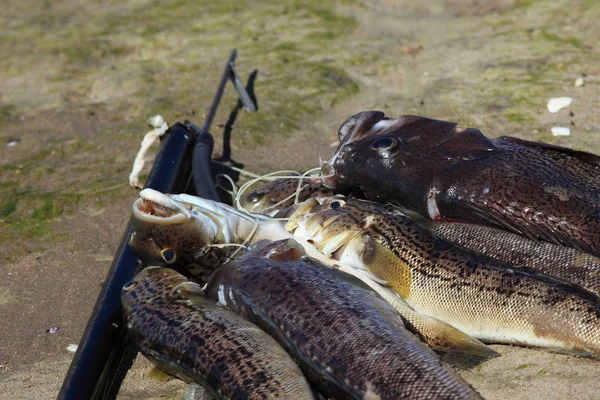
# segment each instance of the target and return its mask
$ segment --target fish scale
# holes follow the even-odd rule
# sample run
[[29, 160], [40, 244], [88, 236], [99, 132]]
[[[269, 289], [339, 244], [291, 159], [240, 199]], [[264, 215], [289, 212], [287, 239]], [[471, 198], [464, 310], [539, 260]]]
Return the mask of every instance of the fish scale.
[[313, 392], [300, 370], [285, 351], [269, 336], [254, 325], [227, 309], [214, 303], [206, 298], [199, 287], [171, 269], [163, 268], [149, 268], [139, 273], [131, 284], [126, 285], [122, 293], [122, 302], [130, 335], [141, 350], [153, 363], [168, 373], [189, 382], [194, 382], [206, 385], [223, 397], [234, 399], [276, 399], [280, 398], [299, 399], [314, 399]]
[[[344, 214], [344, 223], [335, 224], [340, 218], [321, 230], [311, 239], [323, 246], [325, 241], [350, 227], [347, 221], [354, 220], [353, 227], [362, 229], [362, 236], [341, 246], [336, 255], [338, 260], [354, 260], [356, 268], [366, 268], [377, 278], [385, 281], [417, 311], [447, 322], [458, 329], [483, 341], [522, 344], [547, 347], [600, 356], [600, 299], [595, 295], [577, 286], [568, 284], [527, 268], [521, 268], [489, 258], [454, 245], [436, 236], [392, 207], [376, 203], [338, 198], [320, 199], [321, 205], [292, 216], [298, 225], [318, 224], [337, 214]], [[335, 203], [335, 209], [329, 208]]]
[[600, 259], [592, 255], [546, 242], [534, 241], [513, 233], [475, 224], [446, 222], [434, 223], [425, 222], [430, 230], [444, 238], [463, 247], [506, 262], [536, 269], [549, 275], [578, 285], [600, 296]]
[[[257, 248], [217, 270], [207, 285], [207, 296], [224, 301], [231, 308], [270, 333], [291, 353], [314, 385], [324, 394], [334, 398], [397, 399], [458, 399], [481, 398], [450, 368], [441, 363], [433, 353], [404, 328], [398, 315], [386, 302], [347, 275], [327, 268], [313, 261], [307, 263], [304, 257], [288, 260], [279, 260], [267, 251], [259, 252]], [[281, 246], [281, 242], [275, 242], [274, 246]]]

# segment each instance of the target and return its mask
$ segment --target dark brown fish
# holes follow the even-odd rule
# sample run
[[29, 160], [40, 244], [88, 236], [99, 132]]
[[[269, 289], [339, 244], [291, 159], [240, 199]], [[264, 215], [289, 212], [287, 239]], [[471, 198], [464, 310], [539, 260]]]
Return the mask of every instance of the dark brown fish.
[[331, 176], [324, 182], [330, 186], [347, 186], [361, 189], [369, 199], [397, 203], [435, 220], [460, 220], [507, 229], [533, 239], [538, 239], [575, 248], [600, 256], [600, 157], [589, 153], [547, 144], [527, 141], [507, 136], [489, 140], [478, 130], [457, 128], [455, 123], [408, 115], [395, 119], [386, 118], [381, 111], [366, 111], [349, 118], [339, 129], [340, 144], [334, 155], [323, 167], [325, 174]]
[[161, 369], [188, 382], [195, 382], [212, 389], [221, 397], [236, 399], [314, 399], [313, 393], [299, 368], [281, 346], [261, 329], [224, 307], [218, 305], [206, 298], [200, 287], [172, 269], [155, 267], [145, 269], [123, 288], [122, 302], [129, 332], [145, 356]]
[[266, 244], [258, 242], [254, 250], [215, 271], [207, 286], [207, 295], [228, 306], [272, 335], [295, 359], [311, 382], [326, 396], [343, 399], [472, 399], [480, 397], [455, 371], [441, 363], [436, 355], [405, 329], [399, 316], [390, 305], [358, 281], [343, 273], [329, 269], [303, 256], [303, 249], [290, 239]]

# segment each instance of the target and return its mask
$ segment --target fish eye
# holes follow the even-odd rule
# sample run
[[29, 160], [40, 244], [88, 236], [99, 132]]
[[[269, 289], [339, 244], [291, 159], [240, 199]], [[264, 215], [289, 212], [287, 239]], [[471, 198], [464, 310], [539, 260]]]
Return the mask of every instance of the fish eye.
[[176, 252], [172, 249], [168, 248], [161, 250], [161, 255], [163, 259], [167, 264], [171, 264], [175, 262], [177, 257], [176, 256]]
[[398, 143], [399, 142], [395, 139], [387, 137], [383, 137], [378, 139], [373, 142], [372, 141], [371, 148], [374, 150], [389, 150], [395, 147]]
[[330, 203], [329, 206], [331, 209], [336, 210], [342, 207], [345, 203], [345, 202], [338, 200], [337, 200]]
[[254, 203], [255, 203], [261, 200], [265, 195], [265, 193], [257, 192], [253, 192], [248, 196], [248, 200]]
[[134, 281], [129, 281], [122, 287], [123, 291], [130, 291], [136, 286], [136, 282]]

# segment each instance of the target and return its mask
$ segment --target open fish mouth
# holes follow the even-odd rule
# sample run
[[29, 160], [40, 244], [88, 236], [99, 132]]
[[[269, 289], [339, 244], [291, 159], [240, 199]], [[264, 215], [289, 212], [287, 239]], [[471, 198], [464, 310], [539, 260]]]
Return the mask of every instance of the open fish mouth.
[[135, 217], [143, 221], [162, 224], [178, 224], [184, 222], [191, 216], [190, 209], [185, 207], [185, 203], [173, 201], [169, 196], [152, 189], [144, 189], [139, 194], [139, 198], [134, 201], [133, 208], [133, 213]]
[[340, 253], [343, 253], [344, 248], [359, 238], [362, 232], [359, 222], [354, 219], [351, 215], [339, 209], [345, 203], [343, 199], [335, 196], [316, 199], [310, 199], [300, 204], [296, 211], [292, 214], [285, 228], [296, 237], [307, 240], [311, 243], [322, 253], [328, 257], [332, 257], [339, 260]]

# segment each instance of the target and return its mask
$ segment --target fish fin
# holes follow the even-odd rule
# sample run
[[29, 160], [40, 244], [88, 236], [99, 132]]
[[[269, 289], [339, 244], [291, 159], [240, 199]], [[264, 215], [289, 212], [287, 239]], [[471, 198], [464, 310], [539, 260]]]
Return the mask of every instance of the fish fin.
[[542, 151], [556, 152], [576, 158], [583, 162], [585, 162], [594, 166], [600, 166], [600, 156], [586, 152], [541, 142], [530, 141], [518, 138], [506, 136], [502, 136], [497, 139], [518, 145], [526, 146], [527, 147], [540, 149]]
[[391, 250], [382, 244], [365, 235], [363, 236], [361, 245], [362, 261], [365, 266], [365, 270], [370, 276], [370, 278], [378, 282], [386, 282], [386, 286], [388, 286], [394, 291], [399, 294], [402, 299], [406, 299], [410, 294], [411, 276], [410, 270], [406, 262], [399, 257]]
[[341, 145], [358, 140], [369, 133], [375, 124], [383, 120], [390, 120], [386, 118], [384, 113], [380, 111], [364, 111], [350, 117], [341, 125], [338, 131], [338, 138]]
[[445, 139], [436, 146], [439, 152], [449, 159], [474, 160], [485, 157], [497, 149], [491, 140], [484, 136], [482, 132], [476, 129], [470, 128], [465, 129], [455, 128]]
[[431, 348], [444, 361], [458, 368], [469, 369], [491, 358], [499, 356], [497, 352], [481, 342], [441, 320], [417, 312], [398, 295], [374, 282], [364, 271], [342, 265], [339, 269], [357, 278], [380, 296], [396, 310], [400, 317], [400, 322], [412, 333]]
[[163, 383], [168, 381], [174, 379], [175, 376], [166, 372], [162, 370], [156, 366], [153, 366], [148, 373], [148, 377], [153, 380]]
[[429, 316], [407, 308], [400, 310], [395, 307], [400, 314], [407, 329], [414, 334], [436, 352], [440, 359], [452, 365], [457, 368], [465, 369], [469, 369], [491, 358], [497, 357], [501, 355], [480, 341], [465, 333], [445, 322]]
[[600, 254], [598, 250], [566, 234], [562, 234], [559, 232], [550, 232], [547, 228], [526, 223], [525, 221], [519, 224], [506, 218], [502, 218], [492, 209], [480, 206], [464, 200], [460, 201], [451, 198], [445, 202], [452, 204], [452, 207], [464, 209], [464, 213], [477, 216], [481, 222], [479, 224], [489, 225], [516, 233], [531, 240], [538, 242], [542, 240], [556, 245], [570, 247], [597, 256]]

